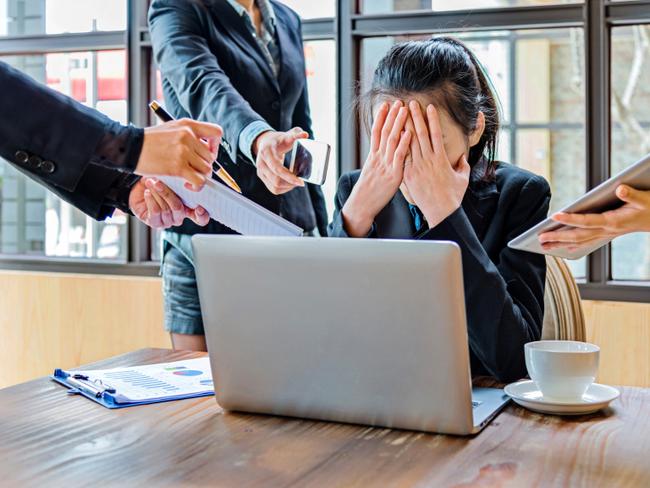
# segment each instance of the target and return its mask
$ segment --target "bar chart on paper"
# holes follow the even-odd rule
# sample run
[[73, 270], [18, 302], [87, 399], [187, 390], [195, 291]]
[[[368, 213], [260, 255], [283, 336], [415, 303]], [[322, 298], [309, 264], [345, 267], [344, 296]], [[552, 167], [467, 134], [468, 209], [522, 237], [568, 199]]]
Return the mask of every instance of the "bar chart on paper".
[[73, 371], [77, 375], [83, 375], [95, 384], [100, 385], [115, 391], [115, 397], [118, 402], [123, 401], [133, 402], [162, 400], [177, 396], [197, 396], [214, 392], [209, 359], [206, 357], [170, 363], [155, 364], [128, 368], [119, 368], [103, 370]]

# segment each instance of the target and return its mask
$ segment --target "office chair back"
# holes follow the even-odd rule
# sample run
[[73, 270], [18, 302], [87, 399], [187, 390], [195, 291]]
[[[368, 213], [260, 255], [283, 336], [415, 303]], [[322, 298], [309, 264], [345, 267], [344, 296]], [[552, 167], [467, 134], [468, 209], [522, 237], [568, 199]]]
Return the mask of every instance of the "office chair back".
[[542, 332], [542, 339], [554, 340], [563, 340], [586, 341], [585, 321], [579, 290], [576, 282], [569, 268], [563, 259], [547, 255], [547, 271], [545, 295], [545, 313]]

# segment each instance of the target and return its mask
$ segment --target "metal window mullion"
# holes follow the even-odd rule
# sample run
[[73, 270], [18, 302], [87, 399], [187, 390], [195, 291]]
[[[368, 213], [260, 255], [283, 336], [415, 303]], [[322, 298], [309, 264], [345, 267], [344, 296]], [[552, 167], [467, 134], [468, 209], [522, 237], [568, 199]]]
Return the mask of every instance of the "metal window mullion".
[[[148, 57], [144, 51], [146, 48], [142, 46], [142, 39], [140, 33], [143, 22], [146, 27], [146, 4], [138, 0], [128, 0], [127, 42], [128, 80], [127, 108], [129, 121], [135, 125], [142, 127], [148, 125], [147, 110], [147, 103], [149, 95], [149, 84], [141, 82], [149, 78]], [[128, 220], [128, 250], [127, 261], [131, 263], [140, 263], [149, 261], [151, 257], [150, 229], [134, 217], [130, 216]]]
[[127, 31], [112, 31], [110, 32], [93, 32], [73, 34], [45, 35], [0, 38], [0, 55], [19, 55], [40, 54], [46, 52], [69, 52], [123, 49], [127, 43]]
[[607, 23], [611, 26], [636, 25], [646, 23], [650, 23], [650, 1], [636, 1], [634, 2], [607, 2], [605, 10]]
[[525, 29], [541, 29], [565, 27], [577, 27], [583, 25], [583, 7], [578, 4], [568, 4], [564, 5], [520, 7], [493, 8], [452, 11], [418, 11], [372, 15], [353, 15], [353, 34], [360, 36], [377, 36], [428, 33], [464, 31], [508, 30]]
[[[585, 3], [585, 33], [586, 111], [586, 140], [587, 182], [589, 190], [609, 178], [610, 133], [610, 34], [605, 15], [605, 5], [601, 0]], [[605, 246], [588, 256], [587, 283], [605, 285], [611, 277], [610, 246]]]
[[332, 18], [323, 18], [321, 19], [307, 19], [302, 21], [302, 32], [303, 40], [307, 41], [311, 40], [330, 39], [335, 37], [335, 20]]
[[336, 30], [337, 91], [338, 95], [337, 112], [338, 165], [340, 174], [356, 169], [359, 165], [358, 154], [359, 133], [357, 119], [352, 109], [356, 93], [356, 84], [359, 72], [359, 44], [360, 40], [355, 38], [352, 33], [352, 18], [356, 5], [356, 0], [338, 0], [337, 5]]

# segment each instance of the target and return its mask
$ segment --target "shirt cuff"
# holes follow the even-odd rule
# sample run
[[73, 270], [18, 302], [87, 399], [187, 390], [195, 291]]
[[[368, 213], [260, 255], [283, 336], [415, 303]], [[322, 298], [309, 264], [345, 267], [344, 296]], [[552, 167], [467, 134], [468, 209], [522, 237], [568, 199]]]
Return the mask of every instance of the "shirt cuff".
[[130, 173], [134, 172], [136, 167], [141, 153], [144, 140], [144, 130], [133, 126], [124, 126], [114, 121], [107, 130], [96, 148], [91, 162], [106, 167], [119, 170]]
[[261, 120], [257, 120], [247, 125], [241, 132], [239, 136], [238, 145], [240, 152], [249, 160], [255, 165], [255, 159], [252, 153], [253, 144], [255, 140], [261, 133], [274, 130], [269, 124]]
[[115, 209], [119, 209], [125, 213], [133, 215], [133, 214], [129, 206], [129, 199], [132, 188], [141, 178], [140, 176], [128, 174], [124, 174], [118, 178], [106, 194], [104, 202], [104, 206], [114, 210]]

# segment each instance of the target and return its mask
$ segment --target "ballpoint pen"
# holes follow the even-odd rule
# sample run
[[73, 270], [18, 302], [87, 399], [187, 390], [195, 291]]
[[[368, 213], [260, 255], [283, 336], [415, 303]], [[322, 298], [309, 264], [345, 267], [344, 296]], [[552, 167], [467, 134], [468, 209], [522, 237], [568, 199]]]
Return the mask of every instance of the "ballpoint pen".
[[[241, 189], [236, 182], [217, 160], [213, 162], [218, 166], [218, 170], [212, 172], [229, 187], [241, 194], [242, 193]], [[172, 116], [155, 100], [150, 102], [149, 106], [151, 109], [162, 122], [168, 122], [174, 120]]]

